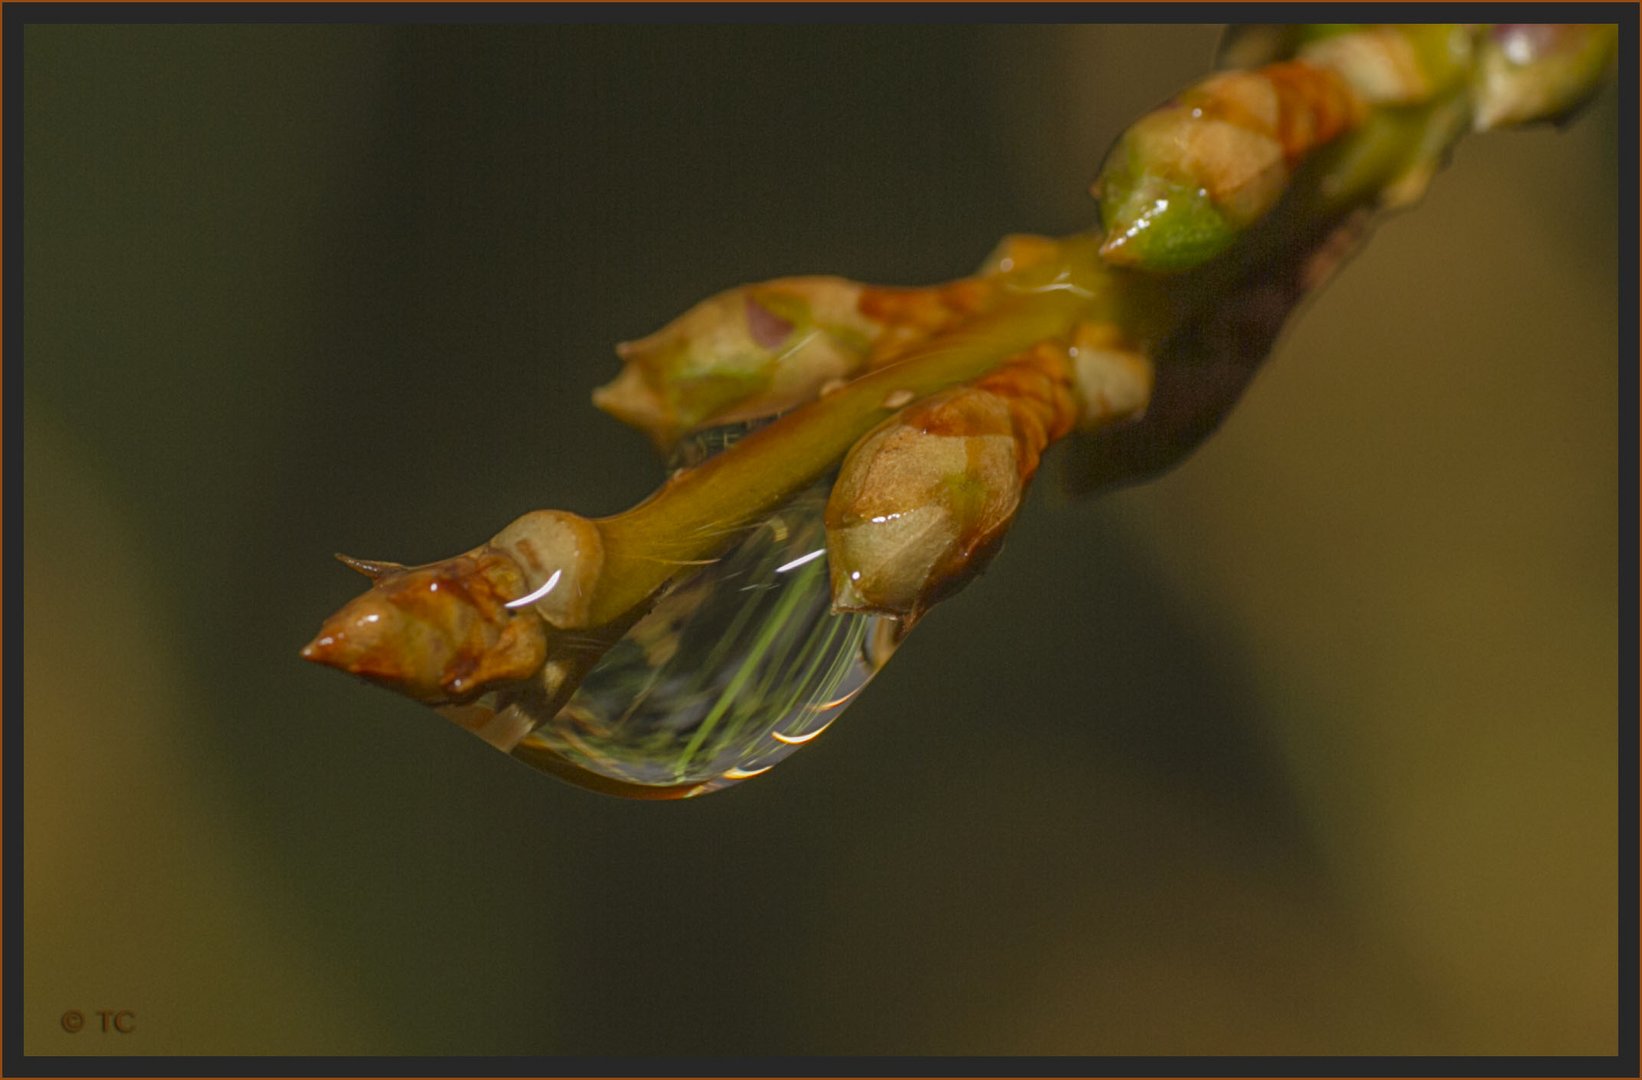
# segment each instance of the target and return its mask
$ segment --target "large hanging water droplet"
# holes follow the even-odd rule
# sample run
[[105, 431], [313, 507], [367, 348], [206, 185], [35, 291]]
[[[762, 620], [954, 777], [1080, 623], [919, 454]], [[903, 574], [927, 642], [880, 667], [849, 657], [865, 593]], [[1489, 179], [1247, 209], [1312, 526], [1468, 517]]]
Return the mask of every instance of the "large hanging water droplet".
[[[716, 562], [677, 580], [645, 616], [590, 670], [565, 708], [523, 738], [511, 751], [524, 761], [577, 782], [619, 794], [683, 798], [716, 790], [765, 771], [826, 729], [890, 656], [899, 635], [896, 623], [868, 615], [832, 615], [822, 516], [830, 483], [822, 483], [798, 496], [749, 531]], [[693, 464], [733, 440], [734, 432], [719, 431], [696, 438], [682, 450], [675, 464]]]

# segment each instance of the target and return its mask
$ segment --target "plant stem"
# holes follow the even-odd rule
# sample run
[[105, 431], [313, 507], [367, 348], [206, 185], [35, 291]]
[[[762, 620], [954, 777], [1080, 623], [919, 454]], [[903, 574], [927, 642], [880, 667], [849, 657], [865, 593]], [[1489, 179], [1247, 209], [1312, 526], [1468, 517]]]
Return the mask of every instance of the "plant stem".
[[[1298, 304], [1317, 289], [1362, 237], [1371, 211], [1414, 202], [1475, 118], [1513, 124], [1565, 117], [1598, 87], [1614, 37], [1611, 26], [1467, 27], [1445, 24], [1428, 28], [1366, 28], [1354, 42], [1293, 29], [1254, 41], [1256, 54], [1302, 48], [1299, 60], [1270, 62], [1253, 75], [1217, 76], [1136, 124], [1099, 182], [1103, 200], [1135, 212], [1105, 231], [1009, 246], [976, 277], [930, 290], [880, 290], [871, 313], [859, 305], [867, 290], [841, 283], [868, 326], [910, 335], [884, 338], [888, 362], [766, 424], [716, 456], [679, 472], [634, 509], [593, 522], [554, 510], [527, 514], [482, 548], [425, 568], [354, 565], [374, 579], [372, 589], [334, 615], [303, 655], [434, 702], [471, 700], [495, 686], [501, 717], [485, 737], [506, 746], [553, 716], [586, 674], [682, 571], [715, 559], [760, 520], [833, 472], [875, 427], [922, 398], [976, 381], [1040, 345], [1080, 365], [1076, 393], [1086, 394], [1076, 486], [1086, 492], [1156, 474], [1186, 456], [1229, 412]], [[745, 296], [733, 291], [683, 317], [682, 340], [713, 349], [726, 326], [747, 338], [755, 356], [770, 351], [755, 327], [738, 324]], [[1100, 367], [1101, 344], [1107, 342], [1145, 372], [1124, 409], [1096, 407], [1113, 385]], [[521, 558], [561, 587], [586, 609], [514, 610], [529, 589]], [[876, 361], [864, 346], [838, 343], [826, 360], [849, 372]], [[971, 575], [989, 559], [954, 543]], [[1103, 254], [1122, 227], [1128, 255]], [[942, 327], [903, 354], [894, 351], [931, 327]]]
[[1101, 261], [1093, 234], [1063, 240], [1064, 259], [1050, 269], [1037, 268], [1012, 299], [917, 348], [896, 363], [867, 374], [759, 429], [718, 455], [673, 477], [650, 498], [632, 509], [596, 522], [605, 546], [605, 563], [591, 603], [588, 621], [594, 626], [620, 626], [685, 565], [711, 558], [743, 529], [830, 471], [855, 442], [898, 409], [891, 396], [902, 390], [917, 398], [978, 378], [1039, 341], [1064, 337], [1081, 318], [1116, 322], [1127, 338], [1146, 347], [1160, 345], [1185, 323], [1233, 296], [1250, 266], [1289, 246], [1294, 226], [1339, 218], [1356, 206], [1371, 202], [1429, 148], [1432, 124], [1445, 115], [1446, 99], [1425, 107], [1376, 112], [1299, 177], [1279, 211], [1247, 237], [1242, 250], [1197, 272], [1169, 275], [1117, 269]]
[[1094, 296], [1075, 281], [1100, 271], [1092, 264], [1072, 271], [1065, 286], [1025, 293], [910, 352], [904, 359], [866, 375], [751, 434], [722, 453], [674, 477], [653, 496], [632, 510], [597, 521], [605, 546], [605, 564], [592, 600], [589, 620], [594, 626], [612, 623], [645, 601], [685, 564], [714, 556], [739, 529], [752, 523], [830, 471], [857, 440], [905, 403], [887, 404], [898, 391], [921, 397], [984, 375], [1002, 361], [1040, 341], [1066, 335], [1077, 320], [1095, 311]]

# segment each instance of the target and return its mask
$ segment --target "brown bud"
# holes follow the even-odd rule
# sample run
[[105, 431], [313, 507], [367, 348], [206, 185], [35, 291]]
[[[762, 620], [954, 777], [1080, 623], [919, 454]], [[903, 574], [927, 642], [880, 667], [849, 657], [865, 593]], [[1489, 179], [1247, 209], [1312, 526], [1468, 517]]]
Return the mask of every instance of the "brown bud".
[[966, 278], [944, 284], [927, 287], [865, 287], [859, 301], [860, 312], [879, 328], [868, 356], [868, 366], [875, 368], [899, 359], [909, 350], [935, 335], [984, 310], [999, 296], [998, 282], [981, 278]]
[[1151, 360], [1123, 339], [1116, 326], [1108, 323], [1084, 322], [1075, 329], [1068, 352], [1073, 384], [1078, 402], [1078, 428], [1087, 432], [1117, 422], [1135, 419], [1143, 415], [1150, 400], [1154, 382], [1154, 369]]
[[300, 654], [306, 659], [354, 674], [428, 703], [460, 702], [498, 685], [524, 680], [540, 668], [547, 656], [547, 632], [535, 611], [515, 612], [505, 602], [519, 593], [525, 581], [517, 566], [501, 555], [464, 555], [422, 567], [386, 572], [364, 593], [335, 612]]
[[1423, 103], [1463, 80], [1470, 67], [1474, 44], [1472, 29], [1464, 24], [1433, 24], [1370, 25], [1343, 33], [1327, 35], [1304, 44], [1297, 53], [1300, 60], [1336, 71], [1363, 99], [1372, 104], [1397, 106]]
[[331, 616], [301, 656], [384, 685], [431, 704], [463, 703], [497, 687], [520, 683], [542, 674], [548, 661], [553, 630], [584, 628], [591, 597], [604, 561], [597, 525], [575, 515], [557, 511], [535, 511], [515, 520], [486, 545], [454, 558], [419, 567], [341, 557], [346, 564], [374, 579], [372, 587]]
[[1292, 173], [1308, 155], [1348, 130], [1362, 119], [1363, 105], [1339, 75], [1326, 68], [1299, 62], [1281, 62], [1253, 71], [1225, 72], [1203, 81], [1130, 126], [1109, 155], [1094, 188], [1100, 201], [1104, 238], [1100, 253], [1109, 263], [1153, 270], [1183, 270], [1200, 264], [1224, 252], [1243, 231], [1273, 208], [1286, 190]]
[[531, 606], [544, 620], [560, 630], [585, 627], [593, 591], [603, 565], [603, 545], [596, 525], [586, 519], [564, 511], [542, 510], [525, 514], [498, 533], [489, 544], [490, 549], [511, 558], [523, 574], [527, 591], [510, 601], [511, 607]]
[[1076, 411], [1062, 346], [1042, 345], [973, 385], [941, 393], [910, 406], [864, 437], [847, 455], [825, 511], [835, 609], [886, 614], [911, 622], [980, 573], [998, 549], [1046, 445], [1067, 433]]

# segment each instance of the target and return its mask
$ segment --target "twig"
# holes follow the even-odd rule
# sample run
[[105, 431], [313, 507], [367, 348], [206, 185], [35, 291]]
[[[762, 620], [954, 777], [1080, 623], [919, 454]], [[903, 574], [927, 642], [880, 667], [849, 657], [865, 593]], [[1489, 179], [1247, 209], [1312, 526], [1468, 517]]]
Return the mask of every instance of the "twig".
[[[679, 472], [640, 506], [594, 522], [560, 511], [535, 511], [470, 553], [420, 568], [345, 560], [374, 580], [371, 589], [334, 615], [302, 654], [441, 706], [482, 705], [457, 717], [509, 751], [557, 714], [584, 677], [680, 575], [715, 560], [769, 514], [839, 470], [825, 519], [834, 607], [912, 622], [975, 576], [1000, 545], [1044, 448], [1077, 428], [1078, 487], [1090, 491], [1147, 477], [1179, 460], [1224, 418], [1299, 300], [1317, 289], [1363, 237], [1372, 211], [1413, 203], [1466, 131], [1567, 116], [1598, 88], [1617, 36], [1611, 26], [1245, 27], [1230, 35], [1224, 54], [1241, 67], [1200, 82], [1129, 128], [1096, 181], [1104, 228], [1061, 239], [1013, 237], [976, 276], [929, 289], [881, 289], [825, 278], [784, 279], [715, 296], [652, 337], [620, 348], [627, 368], [596, 400], [665, 446], [698, 428], [779, 415], [720, 454]], [[626, 793], [681, 795], [704, 790], [682, 765], [675, 781], [636, 793], [619, 778], [596, 783]], [[577, 773], [532, 742], [520, 752], [549, 772]]]

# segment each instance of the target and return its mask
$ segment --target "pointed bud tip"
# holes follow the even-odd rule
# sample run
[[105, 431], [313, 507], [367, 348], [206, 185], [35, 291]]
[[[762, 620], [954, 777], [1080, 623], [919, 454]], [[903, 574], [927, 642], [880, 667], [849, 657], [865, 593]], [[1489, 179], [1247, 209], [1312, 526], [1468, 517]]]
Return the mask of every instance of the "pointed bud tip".
[[315, 638], [303, 646], [298, 654], [305, 660], [330, 666], [339, 666], [337, 643], [335, 636], [322, 630]]
[[870, 612], [871, 608], [851, 577], [840, 574], [835, 576], [832, 585], [833, 590], [831, 610], [834, 615], [851, 614]]
[[402, 571], [406, 569], [405, 565], [385, 560], [356, 558], [337, 551], [334, 556], [339, 562], [374, 581], [391, 572]]
[[1124, 231], [1113, 231], [1098, 249], [1100, 255], [1106, 262], [1121, 266], [1132, 266], [1137, 260], [1136, 250], [1133, 245], [1128, 244], [1129, 237]]

